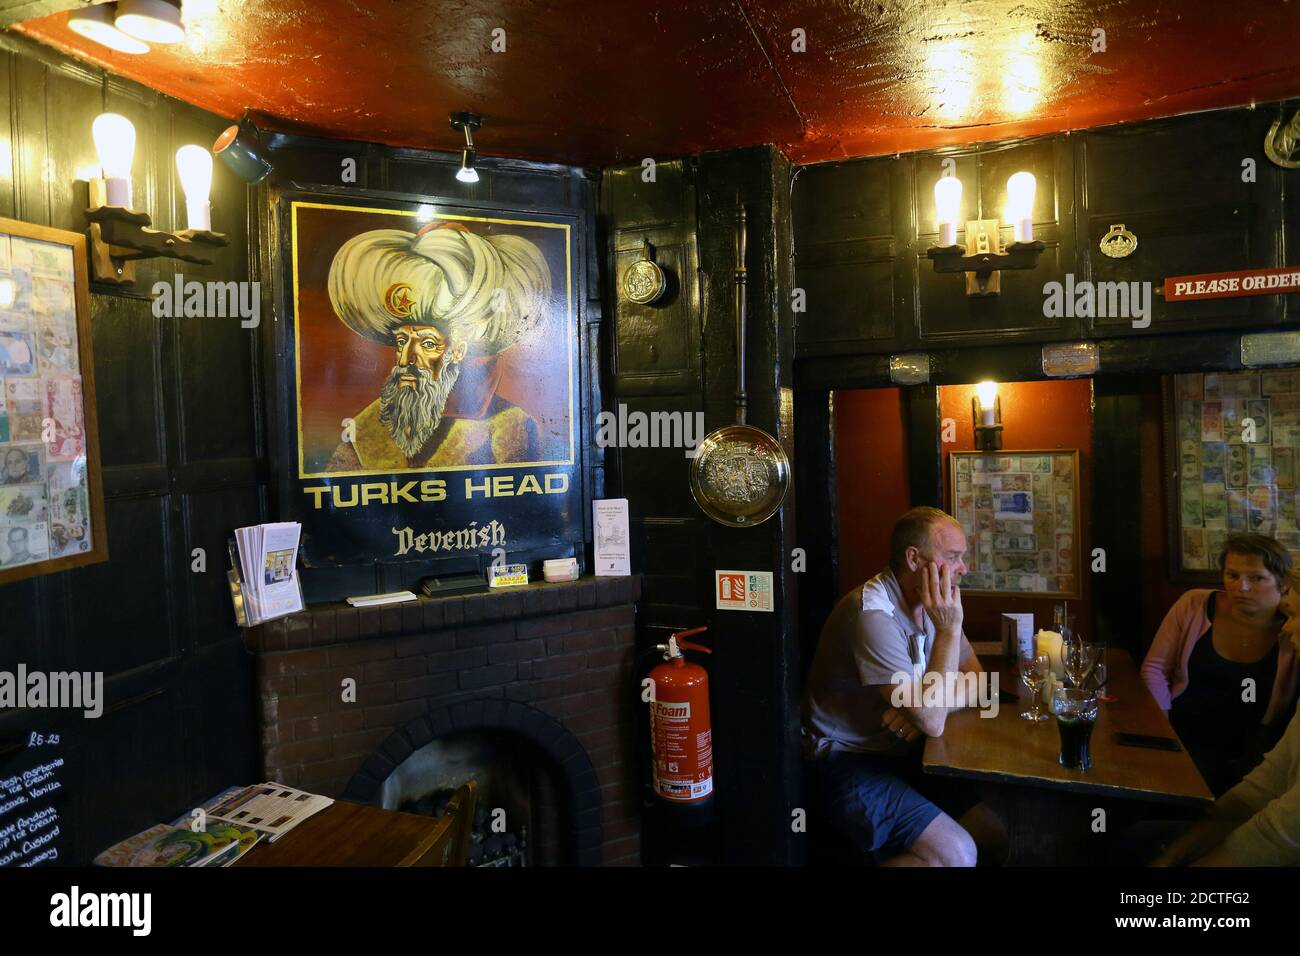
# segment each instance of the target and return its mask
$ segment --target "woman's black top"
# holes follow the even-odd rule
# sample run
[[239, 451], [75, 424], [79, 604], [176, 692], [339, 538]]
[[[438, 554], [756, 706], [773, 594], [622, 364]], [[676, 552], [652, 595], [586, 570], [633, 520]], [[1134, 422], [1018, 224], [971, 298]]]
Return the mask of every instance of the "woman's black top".
[[[1279, 653], [1273, 647], [1258, 661], [1251, 663], [1228, 661], [1214, 649], [1212, 634], [1216, 594], [1210, 594], [1205, 614], [1211, 623], [1196, 644], [1189, 659], [1187, 687], [1171, 704], [1170, 721], [1214, 795], [1218, 797], [1241, 780], [1276, 742], [1276, 736], [1269, 733], [1272, 727], [1260, 726], [1273, 690]], [[1254, 680], [1254, 700], [1243, 700], [1246, 678]]]

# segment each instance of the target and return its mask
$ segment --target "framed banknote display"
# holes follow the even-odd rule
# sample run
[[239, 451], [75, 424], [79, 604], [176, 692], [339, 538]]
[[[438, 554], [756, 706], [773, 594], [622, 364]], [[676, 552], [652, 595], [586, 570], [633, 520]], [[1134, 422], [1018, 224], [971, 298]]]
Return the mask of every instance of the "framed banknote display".
[[0, 584], [106, 560], [108, 554], [101, 484], [88, 292], [86, 240], [84, 235], [0, 218]]
[[949, 452], [950, 513], [960, 522], [968, 537], [967, 574], [961, 583], [964, 594], [1029, 594], [1035, 596], [1073, 598], [1081, 596], [1079, 454], [1077, 449]]
[[1300, 560], [1300, 515], [1297, 508], [1297, 458], [1300, 454], [1300, 368], [1214, 373], [1190, 373], [1167, 377], [1164, 404], [1167, 518], [1172, 579], [1194, 583], [1220, 580], [1218, 558], [1228, 533], [1252, 532], [1270, 535]]

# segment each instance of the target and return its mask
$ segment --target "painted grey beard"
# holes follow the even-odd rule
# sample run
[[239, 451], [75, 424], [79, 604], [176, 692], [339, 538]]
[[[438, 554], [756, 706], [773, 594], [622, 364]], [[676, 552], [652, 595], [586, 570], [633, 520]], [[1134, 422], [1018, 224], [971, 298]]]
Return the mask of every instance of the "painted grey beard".
[[[445, 358], [437, 378], [427, 368], [395, 366], [383, 386], [380, 397], [380, 422], [387, 426], [396, 444], [408, 458], [413, 458], [426, 444], [440, 423], [448, 396], [458, 377], [460, 364]], [[402, 386], [399, 381], [403, 374], [413, 374], [417, 380], [414, 388]]]

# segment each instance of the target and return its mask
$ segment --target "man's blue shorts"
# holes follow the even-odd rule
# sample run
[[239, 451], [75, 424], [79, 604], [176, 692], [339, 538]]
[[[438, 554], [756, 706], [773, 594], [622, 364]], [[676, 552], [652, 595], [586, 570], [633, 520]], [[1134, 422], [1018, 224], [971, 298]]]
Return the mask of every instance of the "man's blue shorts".
[[907, 851], [926, 828], [944, 811], [955, 820], [978, 803], [978, 796], [970, 785], [924, 776], [921, 771], [919, 751], [903, 756], [842, 751], [805, 764], [816, 804], [833, 827], [852, 840], [860, 851], [871, 854], [877, 862]]

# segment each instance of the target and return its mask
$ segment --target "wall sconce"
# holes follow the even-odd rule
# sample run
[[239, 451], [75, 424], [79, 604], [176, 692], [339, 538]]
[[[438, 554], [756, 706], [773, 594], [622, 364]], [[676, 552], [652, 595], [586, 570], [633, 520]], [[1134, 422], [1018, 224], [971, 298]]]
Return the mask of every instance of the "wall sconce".
[[[174, 234], [152, 229], [148, 213], [132, 209], [131, 170], [135, 144], [135, 129], [128, 119], [120, 114], [106, 113], [96, 118], [91, 128], [103, 176], [89, 181], [89, 240], [93, 280], [126, 286], [135, 280], [133, 260], [163, 257], [201, 264], [212, 264], [211, 249], [228, 245], [225, 235], [211, 231], [208, 198], [212, 164], [207, 152], [196, 146], [182, 146], [177, 155], [179, 173], [186, 193], [189, 229]], [[201, 159], [195, 156], [194, 149], [205, 155]]]
[[477, 153], [473, 143], [472, 133], [481, 127], [484, 117], [471, 112], [455, 112], [450, 115], [450, 124], [453, 129], [464, 132], [466, 145], [462, 153], [462, 159], [460, 169], [456, 172], [456, 177], [459, 181], [472, 184], [480, 181], [476, 166]]
[[972, 398], [972, 414], [976, 449], [984, 451], [996, 451], [1002, 449], [1002, 418], [997, 383], [993, 381], [984, 381], [976, 384], [976, 393]]
[[1027, 172], [1017, 172], [1008, 179], [1008, 205], [1006, 214], [1014, 229], [1014, 241], [1002, 249], [998, 219], [968, 220], [966, 226], [967, 247], [957, 244], [957, 227], [962, 189], [960, 181], [955, 177], [943, 177], [935, 183], [935, 200], [939, 231], [938, 244], [927, 251], [937, 273], [965, 272], [968, 295], [995, 295], [1000, 293], [999, 272], [1006, 269], [1034, 269], [1046, 244], [1033, 238], [1032, 208], [1036, 184], [1033, 175]]

